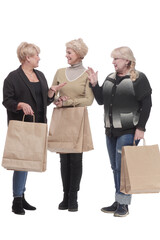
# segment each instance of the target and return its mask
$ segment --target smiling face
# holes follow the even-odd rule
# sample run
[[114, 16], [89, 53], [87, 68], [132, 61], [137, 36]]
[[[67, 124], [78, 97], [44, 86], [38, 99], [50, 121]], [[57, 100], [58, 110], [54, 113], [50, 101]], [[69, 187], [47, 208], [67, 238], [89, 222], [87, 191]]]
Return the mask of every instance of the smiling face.
[[128, 65], [129, 67], [129, 62], [131, 62], [125, 59], [119, 58], [114, 58], [112, 63], [113, 63], [115, 70], [116, 71], [118, 75], [124, 75], [128, 72], [129, 68]]
[[35, 68], [39, 66], [39, 64], [40, 58], [38, 53], [35, 54], [31, 56], [27, 56], [26, 58], [28, 62], [32, 67], [33, 68]]
[[78, 63], [82, 61], [81, 57], [72, 49], [70, 48], [66, 48], [66, 57], [68, 61], [68, 64], [73, 65]]

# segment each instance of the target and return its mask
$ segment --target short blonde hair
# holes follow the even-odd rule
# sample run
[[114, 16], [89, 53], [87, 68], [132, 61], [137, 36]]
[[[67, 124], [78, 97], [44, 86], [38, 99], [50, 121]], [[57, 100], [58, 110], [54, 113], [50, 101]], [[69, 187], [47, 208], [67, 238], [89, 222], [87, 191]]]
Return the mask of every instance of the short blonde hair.
[[29, 43], [25, 42], [23, 42], [18, 46], [17, 50], [17, 54], [18, 58], [21, 63], [25, 63], [24, 62], [27, 56], [32, 56], [36, 54], [39, 54], [40, 52], [40, 48], [34, 44]]
[[76, 52], [82, 59], [84, 58], [88, 51], [88, 47], [87, 46], [80, 37], [79, 39], [76, 39], [66, 43], [66, 47], [69, 48], [70, 48]]

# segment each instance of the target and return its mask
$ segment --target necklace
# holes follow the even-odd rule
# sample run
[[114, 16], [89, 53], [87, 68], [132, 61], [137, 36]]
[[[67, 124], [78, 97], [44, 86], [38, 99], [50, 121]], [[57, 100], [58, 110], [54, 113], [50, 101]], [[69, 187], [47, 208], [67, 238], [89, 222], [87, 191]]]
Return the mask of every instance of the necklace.
[[29, 73], [25, 72], [25, 74], [30, 76], [31, 78], [32, 76], [34, 73], [35, 72]]
[[24, 71], [26, 70], [22, 68], [22, 69], [24, 73], [27, 77], [30, 82], [38, 82], [39, 81], [37, 77], [36, 76], [35, 72], [32, 70], [32, 72], [30, 72]]
[[33, 72], [27, 72], [22, 66], [22, 69], [26, 75], [30, 76], [31, 78], [32, 76], [34, 73], [34, 72], [35, 71], [31, 70]]

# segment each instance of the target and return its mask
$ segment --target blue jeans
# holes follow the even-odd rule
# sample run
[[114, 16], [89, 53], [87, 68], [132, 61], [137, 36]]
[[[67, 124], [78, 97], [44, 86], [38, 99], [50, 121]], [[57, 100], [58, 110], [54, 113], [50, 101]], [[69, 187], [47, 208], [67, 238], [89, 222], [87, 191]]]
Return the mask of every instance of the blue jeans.
[[[121, 155], [122, 147], [124, 146], [128, 146], [133, 145], [134, 135], [135, 134], [126, 134], [119, 137], [110, 137], [106, 136], [106, 142], [110, 160], [112, 171], [113, 169], [114, 180], [116, 193], [115, 197], [115, 201], [119, 202], [121, 204], [127, 204], [127, 205], [131, 203], [131, 195], [122, 193], [120, 191], [120, 185], [121, 167]], [[137, 141], [136, 144], [138, 143]]]
[[27, 177], [28, 172], [20, 171], [14, 171], [13, 178], [13, 197], [22, 197], [23, 194], [25, 190], [25, 188]]

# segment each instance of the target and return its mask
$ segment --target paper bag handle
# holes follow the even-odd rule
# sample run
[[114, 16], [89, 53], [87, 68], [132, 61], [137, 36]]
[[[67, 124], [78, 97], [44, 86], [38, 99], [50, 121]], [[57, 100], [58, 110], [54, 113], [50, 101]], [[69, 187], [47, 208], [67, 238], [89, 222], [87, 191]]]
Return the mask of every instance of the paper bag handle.
[[[146, 142], [144, 137], [143, 140], [143, 146], [146, 146]], [[134, 139], [133, 144], [133, 146], [136, 146], [135, 141]]]
[[[33, 113], [32, 117], [33, 115], [33, 122], [35, 122], [35, 115]], [[26, 115], [24, 114], [22, 119], [23, 123]]]

